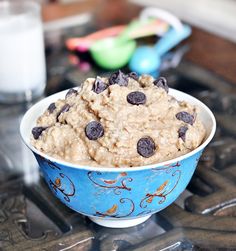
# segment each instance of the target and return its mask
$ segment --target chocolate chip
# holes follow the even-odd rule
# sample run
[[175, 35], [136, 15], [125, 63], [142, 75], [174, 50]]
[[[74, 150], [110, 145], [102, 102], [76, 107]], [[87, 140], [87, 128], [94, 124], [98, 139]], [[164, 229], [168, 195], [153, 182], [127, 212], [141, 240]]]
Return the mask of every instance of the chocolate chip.
[[146, 137], [139, 139], [139, 140], [137, 144], [137, 152], [142, 156], [146, 158], [148, 158], [152, 156], [155, 152], [156, 148], [155, 144], [152, 138], [150, 137]]
[[180, 139], [181, 138], [185, 143], [186, 130], [187, 132], [188, 128], [187, 126], [181, 126], [178, 131], [178, 135]]
[[168, 93], [169, 89], [169, 87], [168, 87], [166, 78], [162, 77], [161, 77], [157, 79], [152, 83], [156, 86], [162, 88]]
[[108, 85], [107, 87], [106, 83], [104, 83], [101, 79], [97, 77], [95, 81], [94, 82], [92, 89], [96, 94], [98, 94], [102, 92], [106, 89], [107, 89]]
[[69, 90], [66, 95], [65, 98], [67, 98], [71, 96], [72, 95], [77, 95], [78, 93], [78, 91], [72, 88], [70, 89]]
[[58, 122], [58, 119], [61, 114], [66, 112], [69, 111], [70, 107], [70, 105], [69, 104], [65, 104], [58, 113], [57, 116], [56, 120], [57, 119]]
[[35, 127], [32, 129], [32, 133], [35, 140], [36, 139], [37, 140], [44, 130], [45, 130], [49, 127]]
[[65, 104], [61, 109], [60, 113], [63, 113], [69, 111], [70, 107], [70, 105], [69, 104]]
[[130, 72], [128, 75], [129, 77], [134, 79], [134, 80], [138, 81], [139, 77], [137, 73], [135, 72]]
[[57, 108], [56, 107], [55, 103], [51, 103], [48, 108], [48, 110], [50, 114], [54, 112], [53, 111]]
[[128, 76], [124, 74], [124, 73], [119, 70], [119, 71], [112, 74], [109, 79], [109, 83], [110, 85], [117, 84], [121, 86], [127, 86], [128, 84]]
[[146, 102], [146, 95], [144, 93], [137, 91], [136, 91], [129, 93], [127, 96], [127, 102], [133, 105], [138, 105], [147, 103]]
[[183, 111], [178, 113], [177, 112], [176, 117], [177, 119], [182, 121], [191, 125], [193, 125], [194, 121], [194, 116], [188, 113], [188, 112]]
[[96, 140], [104, 135], [104, 131], [103, 127], [100, 122], [94, 121], [90, 121], [92, 122], [89, 122], [85, 128], [85, 133], [88, 139], [92, 140]]

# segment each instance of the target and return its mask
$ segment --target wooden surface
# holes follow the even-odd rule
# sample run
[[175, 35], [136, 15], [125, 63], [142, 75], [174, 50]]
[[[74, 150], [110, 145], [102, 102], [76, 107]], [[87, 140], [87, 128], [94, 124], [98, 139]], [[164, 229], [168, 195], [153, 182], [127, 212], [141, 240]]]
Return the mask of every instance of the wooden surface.
[[42, 6], [42, 17], [44, 22], [47, 22], [56, 20], [61, 19], [67, 17], [78, 15], [82, 13], [94, 10], [96, 6], [98, 6], [101, 4], [102, 0], [85, 0], [87, 1], [75, 2], [67, 4], [59, 3], [54, 3], [46, 4]]
[[[186, 56], [186, 59], [205, 68], [214, 72], [224, 78], [224, 79], [236, 84], [236, 44], [201, 30], [197, 28], [193, 28], [192, 36], [187, 40], [191, 45], [191, 49]], [[53, 3], [43, 7], [43, 18], [45, 22], [86, 12], [90, 12], [95, 16], [97, 27], [100, 28], [114, 24], [127, 23], [129, 20], [138, 15], [141, 8], [124, 0], [88, 0], [69, 4], [57, 4]]]
[[191, 37], [187, 40], [191, 43], [191, 49], [185, 57], [192, 62], [210, 70], [216, 73], [232, 83], [236, 84], [236, 44], [232, 42], [226, 40], [222, 38], [211, 34], [196, 28], [193, 28], [193, 32]]

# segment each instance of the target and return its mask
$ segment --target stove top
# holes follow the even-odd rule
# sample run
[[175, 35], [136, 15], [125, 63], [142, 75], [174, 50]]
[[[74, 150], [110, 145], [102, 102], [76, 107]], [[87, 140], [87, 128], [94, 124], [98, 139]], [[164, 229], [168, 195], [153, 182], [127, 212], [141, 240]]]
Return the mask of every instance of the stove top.
[[[32, 157], [21, 145], [17, 126], [22, 115], [31, 104], [14, 106], [0, 106], [0, 135], [1, 139], [0, 148], [0, 250], [58, 250], [62, 251], [69, 250], [96, 250], [100, 251], [141, 250], [236, 250], [236, 131], [236, 87], [211, 73], [189, 62], [182, 61], [177, 68], [165, 71], [162, 75], [166, 76], [171, 87], [184, 91], [200, 99], [212, 109], [216, 117], [218, 125], [216, 134], [212, 142], [206, 149], [200, 161], [196, 171], [188, 187], [177, 201], [162, 211], [152, 216], [149, 220], [142, 224], [128, 229], [112, 229], [99, 226], [93, 223], [87, 218], [67, 208], [54, 197], [48, 189], [42, 178], [38, 175], [37, 166]], [[67, 56], [66, 52], [55, 53], [48, 50], [48, 78], [47, 95], [51, 93], [78, 85], [88, 76], [103, 74], [101, 70], [93, 67], [87, 63], [88, 55], [84, 55], [83, 60], [78, 63], [74, 55]], [[64, 67], [69, 63], [74, 62], [72, 67]], [[24, 176], [20, 169], [24, 165]]]

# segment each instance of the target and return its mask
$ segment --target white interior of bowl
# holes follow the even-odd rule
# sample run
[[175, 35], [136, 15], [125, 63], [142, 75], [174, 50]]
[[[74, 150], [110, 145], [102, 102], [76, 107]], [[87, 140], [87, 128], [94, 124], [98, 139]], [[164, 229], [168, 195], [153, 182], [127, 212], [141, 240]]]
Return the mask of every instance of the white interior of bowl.
[[24, 142], [31, 150], [48, 159], [54, 162], [60, 163], [64, 165], [80, 169], [92, 170], [96, 171], [99, 170], [117, 172], [129, 171], [133, 171], [159, 167], [171, 163], [179, 161], [188, 157], [203, 149], [211, 140], [215, 134], [216, 126], [216, 122], [213, 114], [207, 106], [197, 99], [187, 94], [177, 90], [169, 88], [169, 94], [173, 96], [178, 100], [182, 101], [183, 100], [188, 102], [196, 106], [198, 106], [200, 111], [198, 115], [202, 121], [206, 129], [206, 136], [203, 142], [199, 147], [188, 153], [179, 157], [163, 162], [157, 164], [153, 164], [144, 166], [132, 167], [133, 168], [127, 167], [116, 168], [112, 167], [97, 167], [85, 166], [74, 164], [64, 161], [56, 159], [45, 154], [39, 151], [34, 147], [30, 143], [31, 132], [32, 128], [36, 125], [36, 121], [39, 116], [46, 110], [51, 103], [59, 99], [64, 99], [65, 95], [68, 90], [63, 91], [50, 96], [40, 101], [30, 108], [26, 113], [22, 119], [20, 127], [20, 132]]

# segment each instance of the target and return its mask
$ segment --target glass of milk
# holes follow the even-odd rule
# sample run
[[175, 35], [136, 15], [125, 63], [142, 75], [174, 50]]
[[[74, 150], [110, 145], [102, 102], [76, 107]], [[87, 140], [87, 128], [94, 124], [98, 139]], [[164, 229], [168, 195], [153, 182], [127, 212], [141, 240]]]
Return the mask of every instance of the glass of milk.
[[44, 45], [43, 32], [41, 17], [41, 12], [40, 5], [34, 2], [28, 1], [4, 1], [0, 1], [0, 103], [15, 103], [25, 101], [29, 101], [41, 95], [44, 91], [46, 80], [46, 71]]

